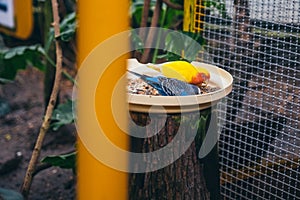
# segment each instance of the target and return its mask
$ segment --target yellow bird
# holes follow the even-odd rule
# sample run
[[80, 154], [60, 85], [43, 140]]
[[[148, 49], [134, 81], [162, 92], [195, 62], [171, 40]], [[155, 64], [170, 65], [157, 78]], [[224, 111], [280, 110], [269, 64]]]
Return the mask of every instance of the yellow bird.
[[161, 65], [159, 69], [163, 75], [169, 78], [175, 78], [179, 80], [184, 81], [191, 84], [198, 85], [207, 84], [208, 80], [210, 79], [210, 75], [209, 71], [204, 68], [198, 67], [196, 67], [190, 63], [186, 61], [171, 61], [173, 62], [168, 62]]

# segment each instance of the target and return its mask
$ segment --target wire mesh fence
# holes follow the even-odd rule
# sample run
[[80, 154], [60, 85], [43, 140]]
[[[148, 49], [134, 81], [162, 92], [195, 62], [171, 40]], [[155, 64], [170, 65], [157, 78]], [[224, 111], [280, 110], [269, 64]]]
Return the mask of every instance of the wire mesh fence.
[[229, 71], [234, 76], [234, 88], [227, 101], [227, 107], [225, 123], [222, 129], [220, 141], [221, 189], [222, 196], [226, 199], [300, 199], [300, 125], [299, 121], [300, 99], [300, 0], [294, 0], [223, 0], [207, 1], [195, 0], [194, 31], [202, 31], [206, 40], [206, 53], [205, 60]]

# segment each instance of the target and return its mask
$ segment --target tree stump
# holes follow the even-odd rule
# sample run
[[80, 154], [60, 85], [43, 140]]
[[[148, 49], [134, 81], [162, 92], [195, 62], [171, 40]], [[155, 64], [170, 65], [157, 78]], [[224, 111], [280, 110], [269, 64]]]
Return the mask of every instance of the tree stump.
[[[206, 133], [208, 125], [211, 120], [211, 108], [199, 111], [177, 114], [154, 114], [135, 112], [130, 112], [132, 120], [135, 124], [130, 124], [129, 129], [132, 135], [140, 134], [142, 136], [151, 136], [142, 138], [135, 137], [131, 137], [131, 152], [142, 153], [154, 152], [167, 146], [175, 137], [179, 129], [185, 134], [180, 136], [180, 141], [171, 147], [173, 153], [163, 153], [158, 157], [153, 156], [151, 159], [145, 157], [144, 161], [149, 168], [159, 162], [173, 160], [169, 165], [154, 171], [148, 171], [144, 173], [131, 173], [129, 176], [129, 199], [133, 200], [150, 199], [190, 199], [195, 199], [199, 200], [206, 199], [218, 199], [219, 187], [219, 171], [218, 166], [217, 147], [210, 154], [210, 158], [198, 159], [198, 153]], [[134, 159], [130, 159], [130, 167], [138, 170], [143, 164], [137, 163]], [[184, 142], [193, 140], [185, 151]], [[181, 152], [185, 152], [175, 160]], [[210, 179], [210, 182], [204, 179]]]

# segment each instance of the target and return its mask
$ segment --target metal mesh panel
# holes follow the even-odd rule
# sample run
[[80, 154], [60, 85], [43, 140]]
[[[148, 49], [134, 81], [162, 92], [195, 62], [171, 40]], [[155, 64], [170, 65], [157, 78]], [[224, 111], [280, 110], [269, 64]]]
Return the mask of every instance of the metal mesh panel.
[[[196, 1], [194, 17], [204, 16], [196, 12], [201, 10], [205, 16], [200, 22], [204, 21], [203, 28], [203, 33], [207, 42], [205, 47], [207, 54], [201, 59], [214, 64], [229, 71], [234, 76], [234, 85], [233, 90], [227, 100], [226, 118], [222, 130], [220, 141], [221, 187], [222, 196], [226, 199], [300, 199], [300, 125], [299, 121], [300, 99], [300, 0], [213, 0], [214, 3], [207, 1]], [[195, 19], [194, 31], [202, 30], [201, 23]], [[202, 10], [203, 5], [209, 6]]]

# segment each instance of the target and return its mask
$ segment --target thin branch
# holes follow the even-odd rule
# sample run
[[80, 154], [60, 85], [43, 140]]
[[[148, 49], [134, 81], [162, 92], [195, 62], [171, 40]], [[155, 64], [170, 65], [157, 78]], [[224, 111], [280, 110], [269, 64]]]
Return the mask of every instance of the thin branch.
[[183, 10], [183, 6], [179, 4], [174, 3], [169, 0], [163, 0], [163, 1], [168, 7], [178, 10]]
[[[157, 27], [160, 15], [162, 8], [162, 0], [157, 0], [156, 3], [154, 12], [153, 17], [151, 23], [151, 27]], [[153, 43], [156, 32], [154, 29], [150, 29], [150, 31], [149, 31], [146, 43], [146, 46], [150, 47], [152, 43]], [[144, 51], [143, 56], [142, 54], [141, 62], [144, 63], [148, 62], [150, 56], [151, 50], [150, 48], [146, 48]]]
[[[77, 86], [78, 85], [76, 81], [66, 70], [62, 69], [63, 70], [62, 73], [66, 78], [70, 80], [73, 84]], [[44, 55], [46, 59], [52, 67], [56, 67], [56, 65], [52, 59], [50, 58], [48, 54], [44, 54]]]
[[[144, 0], [144, 4], [142, 14], [141, 22], [140, 26], [141, 28], [146, 27], [147, 27], [147, 24], [149, 13], [151, 0]], [[141, 29], [139, 33], [139, 35], [142, 41], [144, 41], [146, 36], [146, 34], [145, 29]]]
[[33, 174], [33, 176], [34, 176], [39, 173], [39, 172], [52, 167], [53, 166], [49, 163], [42, 163], [38, 165], [37, 165]]
[[[40, 128], [39, 134], [29, 163], [21, 190], [21, 192], [26, 200], [28, 197], [30, 189], [32, 182], [34, 172], [36, 168], [37, 162], [39, 158], [41, 150], [45, 135], [49, 128], [52, 114], [56, 101], [58, 94], [62, 71], [62, 50], [58, 40], [55, 41], [56, 49], [56, 57], [57, 59], [56, 64], [56, 68], [55, 79], [52, 91], [48, 105], [46, 111], [43, 122]], [[54, 21], [52, 25], [54, 26], [54, 29], [55, 37], [56, 39], [60, 35], [59, 20], [58, 5], [56, 0], [52, 0], [52, 9]]]

